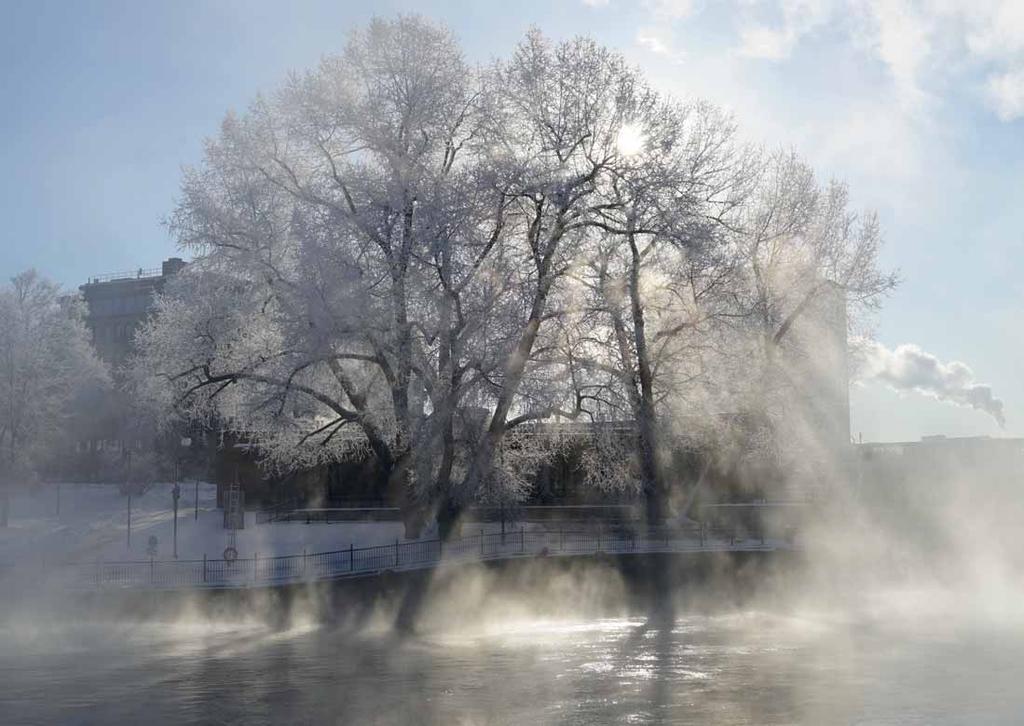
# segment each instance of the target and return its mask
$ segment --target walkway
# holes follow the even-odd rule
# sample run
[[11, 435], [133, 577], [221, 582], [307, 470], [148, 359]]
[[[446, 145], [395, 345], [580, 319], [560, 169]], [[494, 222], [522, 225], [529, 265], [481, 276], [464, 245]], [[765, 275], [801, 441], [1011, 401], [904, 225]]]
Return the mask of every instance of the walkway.
[[697, 532], [667, 530], [643, 536], [620, 532], [550, 530], [534, 531], [519, 530], [515, 532], [471, 535], [442, 542], [437, 539], [296, 555], [261, 558], [257, 555], [232, 561], [220, 560], [98, 562], [63, 565], [48, 572], [48, 581], [55, 576], [64, 584], [87, 588], [208, 588], [223, 589], [277, 586], [378, 575], [387, 572], [418, 570], [471, 562], [552, 556], [582, 556], [600, 554], [616, 554], [768, 551], [791, 548], [791, 544], [778, 540], [731, 540], [727, 538], [702, 536]]

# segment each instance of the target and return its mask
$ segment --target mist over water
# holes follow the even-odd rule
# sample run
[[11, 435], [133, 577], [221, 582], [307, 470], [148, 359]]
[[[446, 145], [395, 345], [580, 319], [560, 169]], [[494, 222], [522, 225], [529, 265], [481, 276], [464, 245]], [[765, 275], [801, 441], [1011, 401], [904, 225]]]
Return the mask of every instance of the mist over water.
[[[1024, 619], [1020, 618], [1019, 561], [1005, 531], [1015, 520], [1015, 490], [954, 478], [912, 486], [913, 512], [900, 511], [890, 497], [882, 508], [862, 491], [823, 512], [800, 553], [761, 553], [742, 560], [704, 555], [659, 561], [672, 584], [670, 620], [649, 618], [650, 595], [639, 582], [636, 563], [603, 559], [519, 563], [513, 567], [468, 566], [433, 575], [416, 633], [401, 637], [391, 627], [402, 581], [385, 581], [349, 592], [314, 587], [285, 596], [271, 592], [226, 597], [173, 595], [76, 599], [56, 594], [5, 609], [0, 622], [0, 696], [7, 724], [131, 722], [143, 713], [151, 723], [591, 724], [598, 723], [788, 724], [859, 723], [990, 724], [1014, 722], [1024, 710], [1019, 684], [1024, 673]], [[961, 506], [962, 495], [977, 503], [971, 510]]]
[[508, 620], [485, 627], [436, 630], [400, 641], [383, 632], [359, 632], [312, 623], [277, 630], [256, 624], [150, 622], [132, 627], [107, 624], [57, 626], [44, 637], [2, 651], [0, 663], [5, 675], [0, 690], [7, 723], [70, 722], [130, 722], [143, 712], [152, 723], [413, 723], [462, 724], [716, 723], [745, 724], [824, 723], [1009, 723], [1024, 709], [1018, 686], [1024, 642], [1017, 630], [945, 628], [934, 621], [908, 629], [908, 621], [849, 622], [829, 616], [748, 609], [734, 612], [682, 614], [670, 629], [646, 629], [643, 618], [613, 618]]
[[[143, 713], [151, 723], [589, 724], [594, 723], [797, 724], [1013, 724], [1024, 711], [1024, 612], [1021, 586], [1024, 561], [1016, 545], [1021, 512], [1018, 471], [1004, 462], [987, 459], [965, 464], [936, 458], [930, 471], [910, 461], [899, 487], [886, 479], [880, 453], [806, 518], [794, 552], [750, 553], [746, 556], [698, 554], [642, 559], [604, 557], [461, 566], [431, 573], [414, 633], [398, 635], [393, 625], [407, 582], [395, 574], [350, 585], [220, 594], [183, 593], [80, 595], [57, 589], [5, 594], [0, 623], [0, 692], [5, 724], [133, 722]], [[659, 568], [667, 592], [650, 584], [652, 568]]]

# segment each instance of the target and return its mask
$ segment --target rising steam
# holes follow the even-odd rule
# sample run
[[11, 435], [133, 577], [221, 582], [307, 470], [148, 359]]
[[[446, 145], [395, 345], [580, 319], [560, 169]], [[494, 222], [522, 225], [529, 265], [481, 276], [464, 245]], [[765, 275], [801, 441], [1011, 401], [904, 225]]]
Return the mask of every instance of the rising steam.
[[990, 386], [976, 382], [973, 370], [963, 362], [955, 361], [944, 362], [913, 344], [902, 344], [891, 350], [876, 341], [860, 340], [857, 346], [862, 365], [859, 378], [864, 381], [877, 380], [900, 392], [911, 391], [961, 406], [970, 407], [987, 413], [995, 419], [1001, 428], [1006, 425], [1002, 401], [995, 397]]

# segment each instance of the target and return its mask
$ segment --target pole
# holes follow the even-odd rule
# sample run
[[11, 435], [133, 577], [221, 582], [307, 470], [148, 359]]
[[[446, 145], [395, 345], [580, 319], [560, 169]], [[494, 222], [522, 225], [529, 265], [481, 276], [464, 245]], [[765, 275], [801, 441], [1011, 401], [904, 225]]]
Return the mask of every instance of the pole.
[[[130, 549], [131, 539], [131, 452], [129, 448], [125, 453], [126, 463], [125, 481], [128, 492], [128, 513], [127, 536], [127, 548]], [[124, 450], [123, 443], [122, 441], [122, 450]]]
[[206, 583], [207, 581], [207, 556], [204, 551], [203, 558], [203, 582]]
[[56, 512], [56, 516], [58, 517], [60, 516], [61, 500], [61, 485], [58, 481], [57, 485], [57, 489]]
[[176, 483], [173, 490], [173, 507], [174, 511], [173, 528], [173, 555], [174, 559], [178, 559], [177, 542], [178, 518], [178, 508], [180, 493], [180, 486]]
[[197, 521], [198, 519], [198, 477], [195, 481], [194, 504], [195, 509], [194, 516], [194, 520]]

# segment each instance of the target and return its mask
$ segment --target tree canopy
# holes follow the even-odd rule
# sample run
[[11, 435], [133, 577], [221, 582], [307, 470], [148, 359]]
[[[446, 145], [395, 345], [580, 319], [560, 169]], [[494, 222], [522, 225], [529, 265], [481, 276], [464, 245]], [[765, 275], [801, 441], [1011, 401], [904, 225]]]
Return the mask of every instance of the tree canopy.
[[658, 519], [667, 482], [659, 451], [678, 423], [759, 406], [781, 388], [776, 370], [789, 364], [777, 353], [836, 290], [855, 314], [875, 306], [896, 280], [878, 269], [879, 227], [873, 214], [852, 214], [844, 185], [819, 183], [808, 165], [789, 152], [768, 153], [743, 142], [731, 117], [707, 101], [671, 99], [653, 88], [621, 56], [584, 37], [557, 43], [532, 30], [509, 57], [479, 68], [468, 65], [450, 32], [418, 17], [376, 20], [351, 36], [345, 51], [254, 101], [244, 114], [228, 114], [200, 166], [186, 171], [170, 229], [195, 259], [159, 299], [157, 316], [139, 333], [138, 390], [162, 410], [205, 420], [257, 442], [268, 466], [289, 469], [364, 455], [374, 456], [403, 500], [441, 514], [487, 492], [523, 496], [522, 470], [538, 453], [508, 439], [518, 430], [547, 420], [630, 421], [637, 427], [637, 447], [616, 463], [589, 454], [590, 478], [615, 477], [619, 486], [641, 485]]

